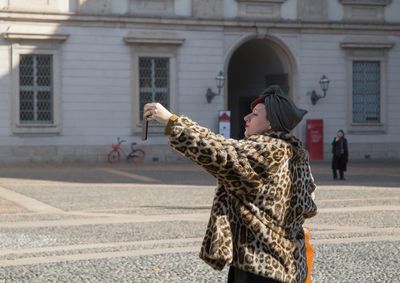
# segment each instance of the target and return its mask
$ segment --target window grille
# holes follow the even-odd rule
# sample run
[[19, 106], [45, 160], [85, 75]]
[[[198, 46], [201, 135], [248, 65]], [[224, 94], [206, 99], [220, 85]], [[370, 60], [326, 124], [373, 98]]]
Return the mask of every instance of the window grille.
[[158, 58], [141, 57], [139, 60], [139, 83], [140, 117], [141, 121], [143, 117], [143, 108], [146, 103], [157, 102], [161, 104], [167, 108], [169, 108], [169, 94], [170, 90], [169, 83], [169, 58]]
[[353, 123], [380, 123], [380, 62], [376, 61], [353, 61], [353, 68]]
[[25, 124], [53, 124], [53, 67], [53, 59], [52, 55], [31, 55], [20, 55], [19, 72], [19, 115], [20, 123]]

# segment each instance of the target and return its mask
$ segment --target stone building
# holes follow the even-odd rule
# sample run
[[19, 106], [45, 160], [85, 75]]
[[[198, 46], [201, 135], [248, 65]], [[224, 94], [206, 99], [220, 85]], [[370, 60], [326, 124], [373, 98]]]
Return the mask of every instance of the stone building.
[[[144, 143], [140, 141], [142, 105], [153, 100], [166, 104], [173, 112], [186, 115], [218, 133], [219, 110], [231, 110], [231, 137], [240, 138], [243, 130], [242, 116], [249, 111], [249, 102], [270, 84], [278, 84], [303, 108], [309, 111], [305, 119], [323, 119], [323, 137], [325, 159], [330, 159], [330, 142], [338, 129], [344, 129], [347, 134], [352, 158], [400, 158], [400, 0], [133, 0], [0, 0], [0, 108], [0, 162], [45, 161], [104, 161], [111, 144], [118, 137], [137, 142], [146, 151], [148, 161], [172, 161], [180, 158], [168, 148], [162, 127], [151, 125], [149, 140]], [[313, 90], [322, 97], [319, 81], [324, 74], [331, 81], [325, 97], [313, 104], [310, 98]], [[221, 71], [225, 79], [218, 95], [207, 101], [206, 94], [208, 88], [218, 94], [215, 78]], [[294, 131], [306, 143], [307, 130], [305, 121]]]

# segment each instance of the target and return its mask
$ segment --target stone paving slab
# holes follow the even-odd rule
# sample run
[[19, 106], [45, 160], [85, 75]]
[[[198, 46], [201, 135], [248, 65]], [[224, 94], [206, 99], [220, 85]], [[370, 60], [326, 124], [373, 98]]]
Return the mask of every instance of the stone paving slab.
[[[177, 206], [210, 206], [214, 190], [214, 186], [193, 186], [177, 185], [173, 186], [159, 185], [107, 184], [94, 184], [88, 185], [80, 183], [36, 185], [22, 184], [14, 184], [4, 184], [3, 187], [18, 193], [22, 194], [66, 211], [104, 209], [109, 209], [128, 208], [135, 209], [138, 207], [158, 207], [162, 206], [166, 207]], [[186, 197], [188, 195], [192, 196], [190, 198]]]
[[34, 213], [29, 213], [28, 214], [26, 210], [21, 211], [23, 212], [17, 214], [15, 213], [4, 213], [0, 214], [0, 222], [3, 228], [5, 223], [9, 224], [12, 223], [26, 222], [49, 221], [67, 220], [76, 219], [82, 219], [94, 217], [95, 216], [89, 216], [69, 214], [64, 213], [62, 214], [56, 214]]
[[200, 260], [196, 253], [190, 252], [188, 253], [177, 253], [165, 255], [157, 255], [138, 257], [128, 257], [104, 259], [89, 261], [64, 262], [51, 264], [44, 264], [29, 266], [22, 266], [7, 268], [3, 273], [0, 268], [0, 280], [2, 273], [4, 278], [7, 278], [5, 282], [94, 282], [183, 282], [213, 282], [218, 283], [226, 282], [227, 268], [222, 272], [215, 271]]
[[321, 245], [316, 247], [315, 265], [313, 269], [313, 282], [387, 282], [396, 283], [400, 282], [399, 265], [400, 241], [395, 242], [367, 242], [346, 244], [334, 245]]
[[327, 213], [322, 213], [313, 219], [310, 219], [307, 223], [317, 226], [318, 224], [333, 225], [337, 224], [345, 226], [356, 226], [377, 228], [386, 227], [400, 227], [400, 211], [375, 211], [367, 212], [365, 211], [359, 212], [355, 212], [337, 213], [333, 214]]
[[1, 198], [0, 199], [0, 218], [2, 214], [6, 214], [21, 213], [29, 211], [26, 208], [22, 207], [14, 202], [7, 199]]
[[68, 183], [73, 183], [77, 182], [91, 184], [97, 183], [98, 184], [117, 183], [122, 184], [141, 183], [174, 184], [197, 185], [207, 185], [216, 183], [216, 179], [212, 176], [208, 174], [197, 165], [190, 163], [168, 164], [145, 164], [134, 166], [122, 163], [113, 165], [107, 164], [77, 164], [76, 166], [55, 164], [36, 166], [32, 165], [19, 167], [0, 167], [2, 174], [2, 178], [12, 180], [16, 178], [20, 181], [28, 180], [38, 181]]
[[372, 206], [398, 206], [400, 202], [400, 197], [392, 196], [380, 197], [382, 196], [371, 196], [368, 198], [358, 198], [350, 199], [340, 198], [332, 199], [334, 198], [328, 199], [320, 200], [321, 195], [319, 195], [317, 201], [320, 206], [327, 208], [344, 208], [348, 207], [353, 208], [353, 207]]
[[[38, 258], [42, 258], [46, 256], [54, 256], [79, 254], [83, 256], [87, 256], [96, 253], [100, 254], [103, 253], [114, 253], [124, 251], [140, 251], [144, 253], [154, 253], [154, 250], [163, 250], [178, 247], [193, 247], [197, 251], [199, 248], [203, 237], [197, 238], [180, 238], [155, 240], [123, 242], [90, 243], [89, 244], [59, 245], [52, 247], [48, 246], [44, 247], [20, 249], [4, 249], [0, 251], [0, 266], [9, 266], [24, 265], [14, 260], [16, 259], [31, 259], [35, 264]], [[45, 258], [43, 261], [46, 262]]]
[[2, 228], [0, 234], [0, 249], [21, 249], [44, 247], [52, 247], [60, 245], [72, 245], [94, 243], [121, 242], [125, 242], [145, 240], [160, 240], [165, 239], [203, 237], [205, 232], [207, 222], [184, 222], [175, 221], [177, 222], [141, 223], [129, 224], [129, 223], [101, 225], [91, 225], [52, 227], [8, 228]]
[[0, 188], [0, 195], [2, 195], [2, 197], [6, 198], [16, 204], [19, 205], [23, 204], [24, 208], [25, 208], [30, 211], [35, 212], [59, 213], [63, 211], [55, 207], [53, 207], [47, 204], [37, 200], [33, 198], [28, 197], [23, 194], [1, 187]]
[[146, 216], [154, 215], [169, 214], [177, 215], [184, 214], [206, 214], [210, 212], [211, 206], [206, 205], [202, 206], [180, 206], [141, 206], [134, 209], [118, 209], [96, 210], [90, 210], [90, 212], [97, 213], [106, 213], [129, 214], [138, 214]]

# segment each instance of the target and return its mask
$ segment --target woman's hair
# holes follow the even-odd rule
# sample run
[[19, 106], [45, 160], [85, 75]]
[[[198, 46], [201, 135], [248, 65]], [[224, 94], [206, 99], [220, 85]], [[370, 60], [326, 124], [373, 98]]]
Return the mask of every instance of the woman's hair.
[[344, 138], [345, 136], [345, 134], [343, 130], [341, 129], [340, 128], [337, 132], [337, 133], [341, 132], [343, 136]]

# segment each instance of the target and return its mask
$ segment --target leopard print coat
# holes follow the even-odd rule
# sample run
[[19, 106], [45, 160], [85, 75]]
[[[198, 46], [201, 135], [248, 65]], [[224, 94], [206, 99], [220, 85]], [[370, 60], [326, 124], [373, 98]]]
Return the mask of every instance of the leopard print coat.
[[182, 116], [175, 121], [168, 130], [170, 145], [175, 149], [199, 165], [217, 178], [218, 182], [208, 225], [199, 256], [214, 269], [222, 270], [227, 263], [241, 270], [283, 282], [292, 283], [305, 282], [307, 271], [305, 252], [305, 240], [302, 226], [305, 218], [313, 217], [317, 212], [317, 208], [312, 198], [312, 194], [316, 187], [310, 169], [307, 154], [299, 140], [290, 134], [275, 132], [269, 132], [262, 135], [255, 135], [243, 140], [226, 139]]

